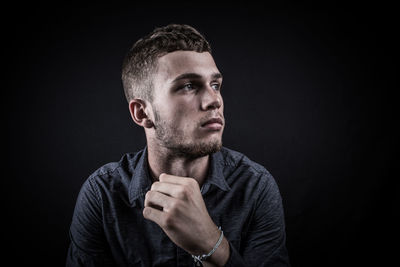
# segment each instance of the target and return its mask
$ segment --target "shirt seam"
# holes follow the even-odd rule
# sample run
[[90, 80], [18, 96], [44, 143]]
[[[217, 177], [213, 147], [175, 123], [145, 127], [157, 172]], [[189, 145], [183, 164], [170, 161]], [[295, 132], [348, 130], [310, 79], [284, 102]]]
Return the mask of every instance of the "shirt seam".
[[247, 163], [244, 164], [253, 170], [258, 174], [271, 174], [264, 168], [266, 167], [261, 166], [257, 168], [252, 164], [250, 164], [254, 162], [248, 158], [244, 155], [242, 155], [241, 159], [237, 161], [228, 160], [227, 158], [224, 158], [223, 161], [224, 166], [236, 167], [240, 165], [240, 161], [241, 162], [243, 163], [243, 159], [246, 159], [251, 162]]
[[94, 181], [95, 176], [93, 176], [90, 180], [89, 178], [89, 183], [92, 188], [93, 188], [95, 195], [99, 204], [102, 203], [102, 198], [100, 192], [100, 191], [97, 185]]
[[[111, 169], [103, 171], [104, 172], [96, 171], [98, 172], [94, 172], [94, 177], [96, 176], [100, 176], [109, 175], [117, 171], [121, 166], [121, 162], [116, 162], [118, 165], [115, 167]], [[131, 163], [129, 163], [129, 167], [131, 167]]]

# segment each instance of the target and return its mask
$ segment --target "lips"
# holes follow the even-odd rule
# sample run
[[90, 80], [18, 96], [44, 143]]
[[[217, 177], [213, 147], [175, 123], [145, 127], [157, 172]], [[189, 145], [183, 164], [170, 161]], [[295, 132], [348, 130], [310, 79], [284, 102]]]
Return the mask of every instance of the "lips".
[[208, 120], [200, 126], [204, 127], [208, 125], [215, 124], [220, 124], [222, 127], [223, 123], [223, 122], [221, 118], [213, 118], [209, 120]]

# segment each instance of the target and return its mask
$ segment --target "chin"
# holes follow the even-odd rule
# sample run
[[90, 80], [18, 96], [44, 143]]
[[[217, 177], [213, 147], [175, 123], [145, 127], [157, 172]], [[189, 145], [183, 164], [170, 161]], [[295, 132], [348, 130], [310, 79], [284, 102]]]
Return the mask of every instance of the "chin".
[[222, 142], [219, 138], [218, 140], [215, 140], [208, 142], [201, 143], [197, 148], [198, 148], [198, 153], [203, 155], [204, 156], [217, 152], [222, 148]]
[[181, 145], [175, 148], [176, 153], [188, 158], [197, 158], [206, 156], [214, 153], [219, 151], [222, 147], [222, 142], [221, 138], [216, 140], [208, 141], [196, 142], [189, 144]]

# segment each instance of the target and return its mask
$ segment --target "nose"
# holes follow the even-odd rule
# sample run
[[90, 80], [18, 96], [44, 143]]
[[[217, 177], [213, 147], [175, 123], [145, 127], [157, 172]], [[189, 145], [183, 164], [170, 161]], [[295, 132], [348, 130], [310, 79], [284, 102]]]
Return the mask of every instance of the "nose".
[[209, 86], [208, 85], [204, 92], [202, 96], [202, 101], [201, 106], [202, 110], [217, 109], [218, 109], [221, 107], [222, 103], [222, 97], [219, 91], [217, 91]]

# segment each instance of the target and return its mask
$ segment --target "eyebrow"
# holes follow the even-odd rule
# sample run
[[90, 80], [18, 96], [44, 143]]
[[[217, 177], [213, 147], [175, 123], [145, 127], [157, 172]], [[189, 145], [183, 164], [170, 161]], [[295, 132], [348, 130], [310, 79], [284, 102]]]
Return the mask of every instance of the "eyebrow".
[[[173, 83], [174, 83], [180, 80], [185, 79], [201, 79], [202, 77], [202, 76], [196, 73], [183, 73], [175, 78], [172, 82]], [[223, 77], [221, 73], [213, 73], [212, 75], [212, 79], [214, 80], [218, 79], [222, 79], [222, 77]]]

